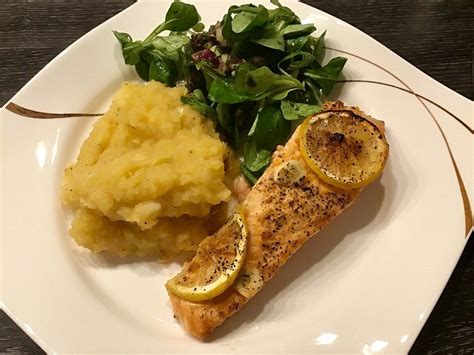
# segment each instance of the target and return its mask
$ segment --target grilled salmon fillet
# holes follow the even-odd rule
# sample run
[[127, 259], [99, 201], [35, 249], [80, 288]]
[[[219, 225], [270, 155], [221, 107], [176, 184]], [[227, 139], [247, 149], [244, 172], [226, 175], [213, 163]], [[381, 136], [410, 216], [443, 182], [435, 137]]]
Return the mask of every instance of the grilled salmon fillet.
[[[239, 278], [222, 294], [208, 301], [198, 302], [187, 301], [169, 292], [172, 307], [176, 318], [190, 334], [200, 339], [206, 338], [212, 331], [245, 305], [278, 271], [299, 248], [345, 209], [353, 203], [361, 189], [341, 189], [323, 182], [306, 164], [300, 153], [298, 131], [297, 129], [285, 146], [277, 148], [273, 156], [272, 163], [256, 183], [242, 203], [242, 208], [248, 230], [247, 253]], [[275, 182], [274, 174], [280, 165], [291, 160], [298, 160], [305, 168], [306, 174], [298, 183], [280, 184]], [[356, 107], [346, 107], [340, 102], [325, 104], [324, 111], [350, 110], [355, 114], [363, 117], [375, 124], [383, 134], [384, 123], [366, 115]]]

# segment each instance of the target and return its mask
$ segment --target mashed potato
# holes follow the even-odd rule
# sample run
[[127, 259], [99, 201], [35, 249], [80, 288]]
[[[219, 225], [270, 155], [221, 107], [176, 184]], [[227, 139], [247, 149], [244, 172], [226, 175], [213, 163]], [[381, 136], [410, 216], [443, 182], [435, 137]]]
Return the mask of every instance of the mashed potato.
[[65, 170], [61, 194], [62, 202], [78, 210], [70, 232], [78, 243], [94, 251], [106, 250], [122, 255], [176, 254], [180, 250], [193, 250], [206, 234], [205, 219], [212, 207], [230, 199], [231, 193], [225, 183], [224, 161], [228, 153], [226, 146], [220, 141], [212, 123], [189, 107], [181, 103], [181, 96], [186, 94], [185, 88], [167, 88], [159, 83], [152, 82], [145, 84], [125, 83], [116, 95], [108, 112], [96, 122], [91, 133], [82, 146], [77, 161]]
[[136, 224], [124, 222], [114, 222], [105, 217], [85, 208], [80, 208], [76, 213], [71, 227], [70, 234], [78, 245], [84, 246], [96, 253], [107, 251], [122, 257], [129, 256], [156, 256], [161, 259], [165, 259], [186, 251], [195, 251], [204, 237], [208, 235], [205, 219], [201, 218], [182, 217], [176, 218], [160, 218], [155, 226], [146, 230], [141, 230]]

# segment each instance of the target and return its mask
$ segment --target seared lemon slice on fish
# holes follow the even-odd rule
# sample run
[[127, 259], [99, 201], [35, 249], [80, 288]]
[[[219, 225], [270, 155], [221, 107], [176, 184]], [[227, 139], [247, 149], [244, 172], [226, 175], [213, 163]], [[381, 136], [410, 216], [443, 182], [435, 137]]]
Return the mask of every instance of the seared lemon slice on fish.
[[360, 188], [375, 180], [382, 172], [388, 156], [389, 148], [388, 144], [383, 133], [375, 124], [351, 111], [324, 111], [308, 118], [304, 121], [300, 128], [299, 136], [301, 152], [306, 162], [317, 175], [324, 181], [334, 186], [347, 189]]
[[182, 271], [166, 283], [166, 287], [168, 291], [186, 300], [193, 301], [203, 301], [211, 299], [224, 292], [233, 283], [240, 271], [246, 255], [247, 243], [247, 231], [241, 210], [237, 209], [229, 220], [214, 234], [208, 237], [202, 241], [194, 258], [184, 267]]

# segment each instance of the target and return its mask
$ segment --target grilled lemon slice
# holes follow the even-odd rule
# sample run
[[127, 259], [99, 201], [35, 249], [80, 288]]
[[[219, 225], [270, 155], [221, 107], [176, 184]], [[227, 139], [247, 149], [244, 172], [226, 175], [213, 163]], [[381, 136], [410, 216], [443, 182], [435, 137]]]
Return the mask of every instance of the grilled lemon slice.
[[377, 178], [382, 172], [388, 156], [389, 147], [384, 135], [375, 124], [350, 110], [324, 111], [308, 118], [301, 125], [299, 135], [301, 153], [309, 166], [322, 180], [330, 184], [341, 188], [350, 189], [363, 187]]
[[203, 301], [211, 299], [224, 292], [234, 281], [238, 275], [246, 255], [247, 243], [247, 231], [241, 210], [237, 209], [229, 220], [214, 234], [208, 237], [201, 242], [196, 255], [189, 264], [186, 265], [182, 271], [166, 283], [166, 287], [168, 291], [186, 300], [193, 301]]

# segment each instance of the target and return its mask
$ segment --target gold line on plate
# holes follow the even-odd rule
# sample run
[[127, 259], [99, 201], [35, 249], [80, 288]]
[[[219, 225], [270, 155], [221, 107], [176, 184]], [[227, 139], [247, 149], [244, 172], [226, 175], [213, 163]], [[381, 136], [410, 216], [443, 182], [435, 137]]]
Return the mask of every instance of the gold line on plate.
[[376, 81], [366, 80], [341, 80], [340, 83], [347, 82], [362, 82], [382, 85], [391, 87], [402, 90], [417, 97], [417, 98], [427, 111], [436, 125], [440, 132], [446, 145], [449, 154], [456, 174], [463, 202], [465, 222], [465, 238], [467, 238], [473, 225], [473, 219], [474, 219], [468, 195], [461, 175], [446, 136], [440, 125], [434, 115], [423, 100], [426, 100], [438, 107], [454, 118], [460, 123], [472, 134], [473, 130], [456, 116], [440, 105], [421, 95], [416, 93], [401, 79], [387, 69], [378, 64], [358, 55], [345, 51], [334, 48], [326, 47], [327, 49], [350, 55], [377, 67], [391, 76], [404, 85], [406, 89], [390, 84]]
[[4, 107], [11, 112], [24, 117], [39, 119], [55, 119], [75, 117], [91, 117], [102, 116], [104, 113], [54, 113], [37, 111], [29, 109], [14, 103], [10, 102]]

